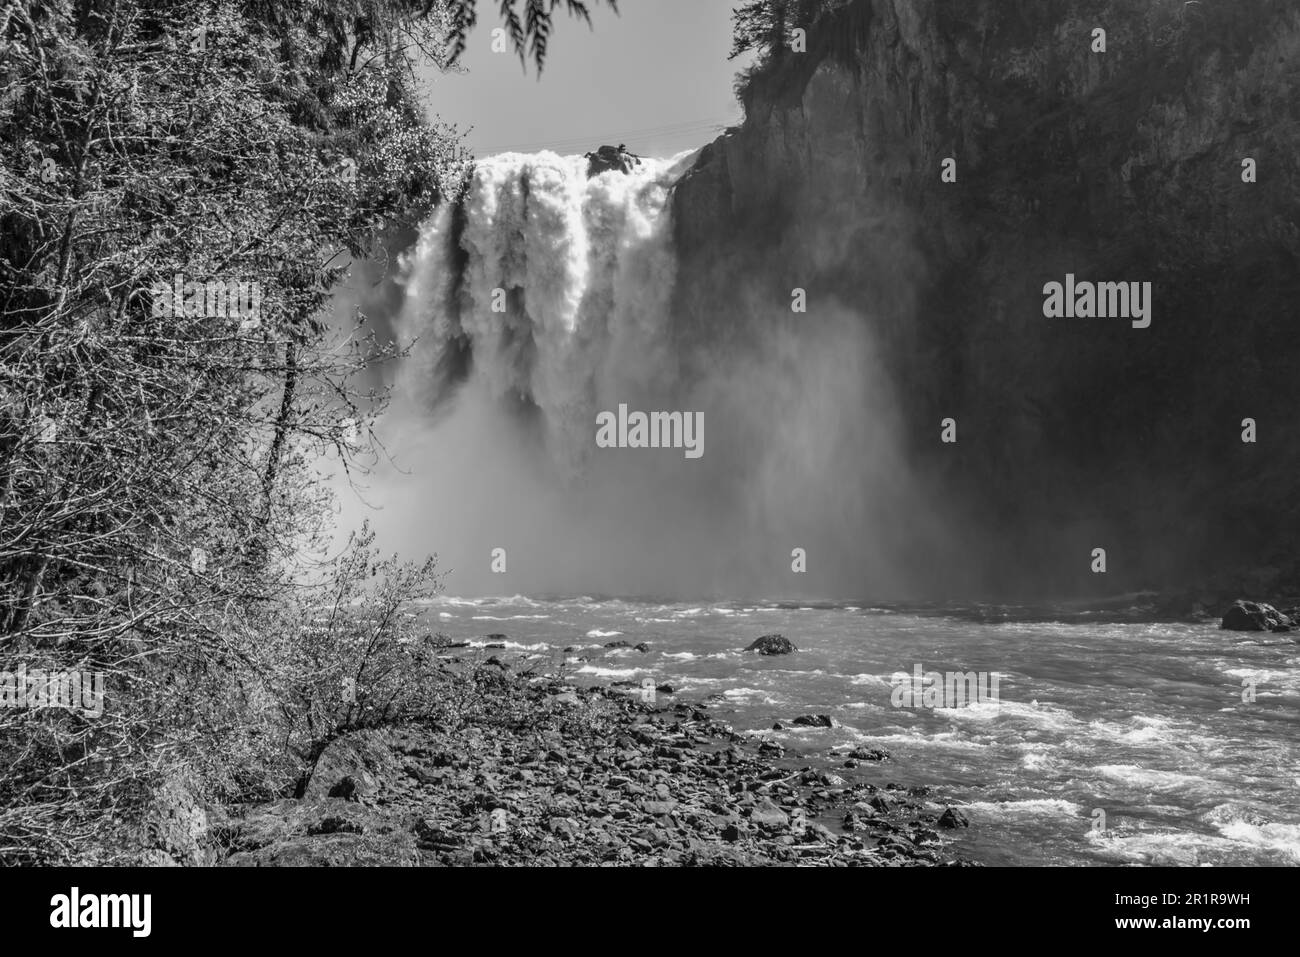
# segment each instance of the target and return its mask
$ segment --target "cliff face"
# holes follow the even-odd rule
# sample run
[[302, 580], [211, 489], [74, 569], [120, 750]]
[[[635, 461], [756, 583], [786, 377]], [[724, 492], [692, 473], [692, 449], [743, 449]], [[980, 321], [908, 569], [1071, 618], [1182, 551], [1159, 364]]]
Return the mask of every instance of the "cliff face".
[[[1300, 6], [1286, 0], [857, 0], [811, 31], [807, 54], [787, 53], [768, 64], [748, 83], [744, 126], [712, 143], [675, 189], [680, 319], [688, 335], [722, 334], [758, 302], [789, 303], [791, 288], [808, 289], [810, 322], [827, 303], [853, 309], [871, 326], [894, 384], [911, 459], [935, 484], [936, 507], [956, 504], [968, 531], [956, 560], [985, 566], [987, 588], [1059, 593], [1115, 592], [1198, 581], [1225, 593], [1240, 588], [1300, 593], [1296, 544], [1300, 533], [1297, 302], [1300, 297]], [[1045, 318], [1043, 285], [1069, 273], [1081, 280], [1152, 282], [1152, 325], [1140, 330], [1124, 319]], [[1108, 574], [1090, 574], [1089, 553], [1107, 548]], [[940, 420], [956, 419], [958, 443], [940, 444]], [[1245, 418], [1257, 422], [1258, 442], [1241, 441]], [[941, 163], [955, 159], [957, 182], [941, 181]], [[1256, 162], [1258, 182], [1242, 182], [1246, 158]], [[1106, 30], [1106, 52], [1094, 52], [1094, 28]]]

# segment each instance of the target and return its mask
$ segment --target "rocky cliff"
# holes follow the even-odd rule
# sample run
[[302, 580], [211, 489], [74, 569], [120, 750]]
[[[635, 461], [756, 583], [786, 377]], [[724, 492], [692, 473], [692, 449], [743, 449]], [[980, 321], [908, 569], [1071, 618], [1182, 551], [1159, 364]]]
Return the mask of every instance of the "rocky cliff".
[[[986, 591], [1084, 594], [1189, 585], [1210, 593], [1246, 589], [1300, 593], [1296, 543], [1300, 527], [1296, 307], [1300, 285], [1300, 4], [1279, 0], [854, 0], [810, 30], [807, 52], [774, 55], [744, 83], [745, 123], [708, 146], [675, 190], [675, 218], [681, 261], [676, 310], [686, 334], [724, 336], [798, 287], [808, 289], [810, 322], [829, 304], [852, 309], [870, 324], [895, 388], [910, 458], [933, 485], [936, 509], [955, 507], [963, 530], [953, 559], [979, 569]], [[1044, 285], [1069, 275], [1092, 281], [1152, 282], [1152, 325], [1140, 329], [1121, 319], [1045, 318]], [[940, 421], [956, 419], [958, 442], [940, 443]], [[1094, 547], [1107, 548], [1107, 574], [1090, 571]], [[1255, 420], [1257, 442], [1242, 442], [1246, 418]], [[955, 183], [940, 176], [947, 158], [955, 160]], [[1246, 159], [1255, 161], [1256, 182], [1243, 181]]]

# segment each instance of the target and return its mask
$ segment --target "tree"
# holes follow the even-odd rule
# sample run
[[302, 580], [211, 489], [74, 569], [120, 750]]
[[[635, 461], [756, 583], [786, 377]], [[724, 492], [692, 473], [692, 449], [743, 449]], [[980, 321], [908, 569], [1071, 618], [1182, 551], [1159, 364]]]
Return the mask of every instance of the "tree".
[[[50, 710], [0, 709], [0, 851], [40, 860], [69, 854], [68, 836], [97, 828], [165, 763], [187, 762], [245, 779], [268, 707], [295, 727], [285, 675], [303, 635], [263, 633], [301, 616], [328, 581], [356, 573], [356, 563], [313, 575], [302, 559], [327, 528], [329, 501], [316, 481], [315, 462], [332, 454], [348, 468], [365, 467], [367, 423], [383, 406], [383, 394], [357, 383], [367, 366], [403, 353], [368, 336], [363, 315], [349, 331], [333, 332], [321, 316], [344, 256], [366, 256], [392, 227], [413, 224], [459, 190], [470, 161], [455, 130], [426, 120], [414, 78], [418, 58], [452, 66], [474, 21], [474, 4], [449, 0], [259, 0], [178, 6], [165, 0], [24, 0], [0, 13], [0, 544], [0, 672], [19, 660], [48, 670], [107, 674], [112, 705], [103, 719]], [[555, 3], [528, 2], [516, 32], [516, 3], [500, 7], [520, 52], [542, 67]], [[286, 649], [290, 662], [267, 659], [272, 647]], [[569, 13], [586, 17], [585, 4], [567, 3]]]
[[[590, 13], [586, 2], [582, 0], [499, 0], [499, 12], [522, 63], [527, 56], [531, 56], [539, 72], [543, 66], [556, 9], [562, 5], [569, 15], [578, 18], [591, 25]], [[477, 23], [476, 0], [452, 0], [449, 11], [450, 19], [448, 34], [450, 50], [450, 62], [455, 63], [465, 49], [468, 33]], [[606, 0], [612, 9], [617, 10], [617, 0]]]
[[807, 30], [824, 14], [844, 5], [847, 0], [748, 0], [733, 10], [733, 45], [729, 58], [733, 59], [752, 50], [766, 57], [780, 56], [789, 50], [793, 30], [800, 28]]

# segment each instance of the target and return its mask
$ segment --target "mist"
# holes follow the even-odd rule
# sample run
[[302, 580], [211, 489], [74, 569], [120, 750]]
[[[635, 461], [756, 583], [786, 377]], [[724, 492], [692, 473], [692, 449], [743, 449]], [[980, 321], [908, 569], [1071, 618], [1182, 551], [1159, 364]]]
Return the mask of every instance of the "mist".
[[[457, 595], [606, 595], [673, 598], [905, 598], [920, 596], [936, 575], [931, 556], [942, 547], [944, 521], [925, 502], [923, 479], [911, 473], [900, 447], [895, 397], [871, 339], [869, 318], [846, 306], [818, 308], [816, 318], [775, 305], [718, 317], [717, 329], [682, 335], [671, 314], [675, 262], [667, 191], [689, 157], [648, 161], [632, 175], [608, 174], [587, 181], [583, 159], [545, 154], [497, 156], [481, 163], [458, 224], [450, 209], [438, 211], [405, 256], [404, 303], [392, 322], [399, 335], [420, 341], [396, 378], [394, 402], [375, 430], [393, 458], [372, 472], [361, 495], [343, 492], [345, 529], [369, 517], [383, 548], [414, 558], [436, 552], [448, 592]], [[693, 460], [676, 448], [596, 448], [596, 414], [624, 403], [632, 410], [697, 412], [703, 417], [703, 456]]]

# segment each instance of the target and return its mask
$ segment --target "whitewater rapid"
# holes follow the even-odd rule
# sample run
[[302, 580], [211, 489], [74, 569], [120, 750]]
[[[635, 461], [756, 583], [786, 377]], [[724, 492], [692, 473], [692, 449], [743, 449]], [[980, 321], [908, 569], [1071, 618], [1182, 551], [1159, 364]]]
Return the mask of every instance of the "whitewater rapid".
[[[707, 603], [580, 598], [515, 598], [433, 599], [423, 609], [442, 634], [477, 648], [503, 643], [543, 673], [564, 666], [584, 685], [638, 687], [645, 678], [674, 690], [656, 699], [661, 708], [690, 702], [747, 735], [786, 747], [786, 760], [858, 782], [931, 786], [930, 802], [960, 807], [972, 826], [942, 833], [964, 856], [991, 865], [1129, 865], [1298, 866], [1300, 857], [1300, 650], [1290, 643], [1241, 641], [1212, 622], [1185, 623], [1109, 620], [1097, 614], [999, 606], [914, 607], [761, 601]], [[891, 693], [897, 673], [908, 674], [919, 661], [929, 668], [995, 672], [1001, 679], [999, 701], [944, 709], [896, 705]], [[797, 654], [767, 657], [742, 650], [758, 635], [775, 631], [795, 639]], [[886, 749], [891, 758], [846, 767], [846, 751], [859, 747]], [[837, 727], [800, 727], [789, 719], [807, 713], [831, 715]], [[1240, 677], [1258, 681], [1258, 699], [1242, 701]], [[842, 817], [828, 813], [819, 823], [837, 831]]]
[[446, 203], [426, 224], [406, 264], [406, 313], [425, 338], [417, 372], [441, 391], [451, 352], [469, 351], [473, 375], [495, 396], [536, 407], [555, 446], [570, 461], [579, 461], [588, 453], [595, 412], [631, 398], [670, 389], [675, 373], [669, 341], [669, 306], [676, 274], [669, 201], [671, 186], [689, 164], [690, 152], [665, 159], [646, 158], [630, 175], [612, 170], [589, 179], [584, 156], [505, 153], [478, 161], [459, 210]]

